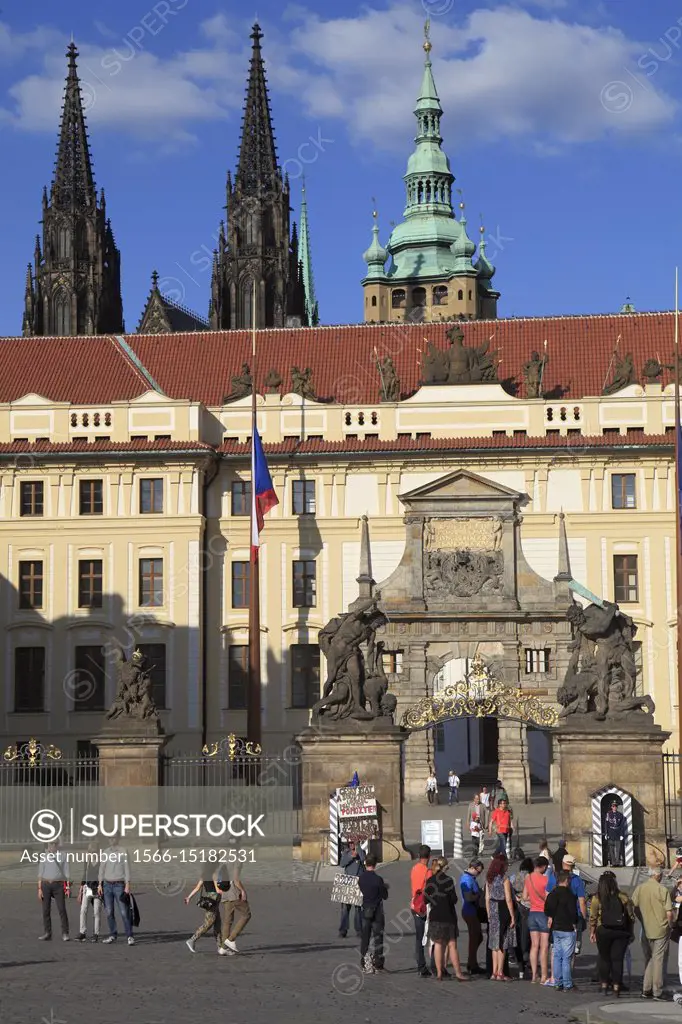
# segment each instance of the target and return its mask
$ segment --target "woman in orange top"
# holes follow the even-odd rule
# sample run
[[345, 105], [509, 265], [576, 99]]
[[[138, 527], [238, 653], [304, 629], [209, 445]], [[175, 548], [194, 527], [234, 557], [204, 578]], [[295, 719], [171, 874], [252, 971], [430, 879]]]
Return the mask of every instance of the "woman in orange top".
[[[531, 940], [530, 961], [533, 983], [551, 984], [548, 974], [549, 932], [548, 920], [544, 910], [548, 880], [549, 861], [541, 855], [535, 859], [533, 872], [527, 876], [521, 900], [529, 906], [528, 925]], [[540, 969], [540, 978], [538, 978], [538, 962]]]

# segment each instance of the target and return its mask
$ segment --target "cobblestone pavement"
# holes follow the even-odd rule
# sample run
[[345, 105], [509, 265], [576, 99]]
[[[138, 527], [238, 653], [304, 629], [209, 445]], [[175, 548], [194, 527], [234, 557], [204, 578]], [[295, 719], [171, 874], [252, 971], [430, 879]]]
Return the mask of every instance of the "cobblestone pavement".
[[[593, 951], [588, 947], [579, 959], [578, 994], [562, 994], [520, 981], [505, 985], [478, 978], [466, 984], [418, 978], [414, 969], [414, 937], [401, 922], [410, 920], [407, 900], [409, 863], [389, 866], [382, 873], [391, 886], [391, 899], [386, 905], [386, 973], [368, 977], [360, 975], [357, 941], [338, 937], [338, 908], [329, 901], [329, 885], [312, 882], [251, 885], [244, 875], [254, 916], [239, 941], [239, 955], [218, 957], [211, 937], [201, 939], [193, 956], [184, 943], [200, 921], [202, 912], [193, 904], [185, 908], [180, 895], [162, 895], [147, 884], [136, 891], [142, 920], [132, 949], [120, 937], [116, 945], [62, 943], [57, 916], [53, 907], [54, 940], [47, 944], [36, 940], [41, 931], [41, 909], [33, 887], [0, 890], [2, 929], [0, 941], [0, 1024], [194, 1024], [199, 1021], [250, 1024], [345, 1022], [380, 1024], [431, 1024], [452, 1013], [472, 1024], [502, 1021], [507, 1024], [537, 1024], [550, 1020], [566, 1022], [572, 1009], [597, 995], [589, 981], [594, 969]], [[77, 901], [68, 901], [72, 938], [77, 934]]]

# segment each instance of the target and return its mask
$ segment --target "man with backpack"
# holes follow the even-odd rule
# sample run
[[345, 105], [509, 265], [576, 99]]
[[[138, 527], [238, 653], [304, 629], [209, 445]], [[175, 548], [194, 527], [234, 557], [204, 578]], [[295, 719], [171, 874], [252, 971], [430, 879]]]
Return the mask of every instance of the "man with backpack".
[[[575, 871], [576, 862], [574, 857], [566, 852], [563, 857], [560, 870], [568, 873], [570, 878], [569, 887], [575, 898], [578, 918], [576, 928], [576, 941], [573, 955], [580, 953], [582, 934], [586, 926], [587, 914], [587, 904], [585, 883]], [[557, 875], [552, 871], [548, 876], [547, 894], [557, 887]]]

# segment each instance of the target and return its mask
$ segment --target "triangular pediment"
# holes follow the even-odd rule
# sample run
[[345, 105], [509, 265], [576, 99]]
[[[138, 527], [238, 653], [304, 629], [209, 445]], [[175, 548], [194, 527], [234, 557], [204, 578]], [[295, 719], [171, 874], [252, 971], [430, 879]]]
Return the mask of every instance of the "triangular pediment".
[[453, 472], [403, 494], [399, 495], [399, 500], [406, 505], [428, 499], [457, 498], [470, 498], [495, 499], [507, 501], [514, 500], [519, 501], [526, 497], [522, 493], [464, 469], [459, 469]]
[[32, 407], [38, 405], [48, 406], [59, 405], [69, 405], [69, 403], [55, 403], [45, 397], [35, 393], [29, 393], [15, 400], [11, 403], [12, 407], [23, 406], [30, 406]]

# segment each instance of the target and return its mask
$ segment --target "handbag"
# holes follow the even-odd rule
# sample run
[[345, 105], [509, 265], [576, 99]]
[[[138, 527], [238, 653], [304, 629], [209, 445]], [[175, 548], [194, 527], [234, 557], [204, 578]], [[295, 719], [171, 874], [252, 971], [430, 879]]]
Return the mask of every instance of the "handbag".
[[197, 901], [197, 905], [203, 910], [208, 912], [213, 911], [220, 900], [220, 893], [209, 894], [202, 886]]

